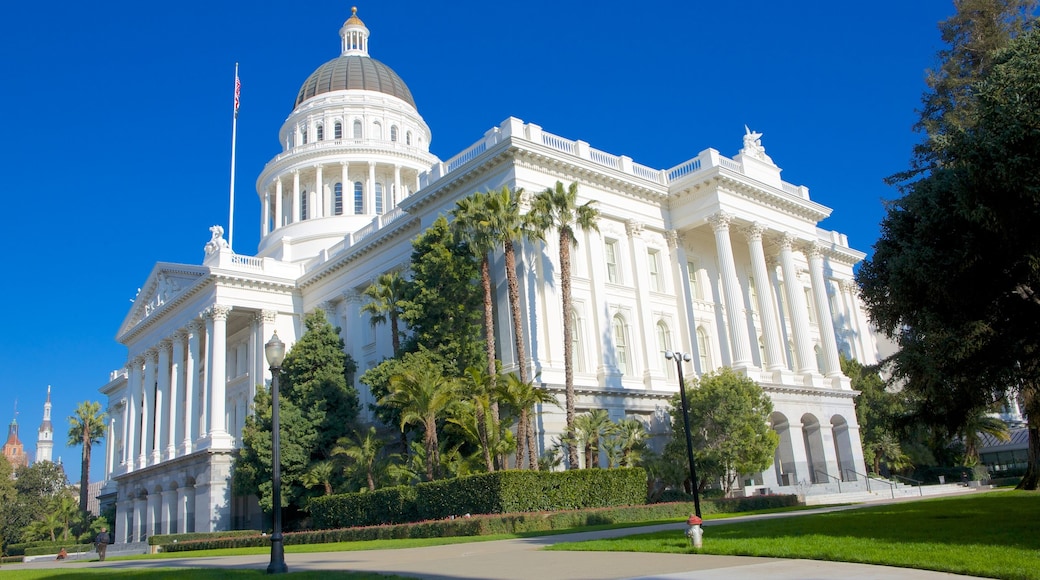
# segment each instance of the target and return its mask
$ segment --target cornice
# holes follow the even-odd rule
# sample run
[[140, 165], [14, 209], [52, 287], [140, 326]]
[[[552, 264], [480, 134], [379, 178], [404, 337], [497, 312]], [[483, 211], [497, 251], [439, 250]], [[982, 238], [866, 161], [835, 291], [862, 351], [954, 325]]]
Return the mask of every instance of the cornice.
[[297, 286], [301, 290], [311, 286], [320, 280], [328, 277], [341, 270], [357, 260], [362, 256], [391, 241], [404, 235], [409, 231], [416, 229], [420, 222], [419, 217], [405, 217], [398, 220], [389, 225], [374, 232], [364, 238], [358, 243], [333, 256], [326, 262], [313, 271], [306, 273], [300, 277]]
[[767, 383], [760, 384], [765, 392], [789, 395], [808, 396], [840, 400], [845, 399], [855, 399], [861, 391], [851, 390], [835, 389], [804, 386], [780, 385]]
[[[391, 160], [385, 159], [380, 162], [376, 156], [394, 157], [400, 159], [401, 165], [421, 172], [427, 170], [439, 161], [437, 157], [429, 153], [424, 156], [415, 151], [409, 151], [372, 145], [355, 145], [351, 144], [337, 145], [330, 141], [330, 145], [290, 154], [283, 158], [273, 161], [263, 169], [256, 182], [257, 191], [264, 191], [266, 184], [274, 180], [275, 176], [282, 176], [294, 170], [307, 169], [309, 165], [319, 163], [325, 166], [345, 163], [352, 164], [366, 164], [370, 162], [390, 164]], [[370, 159], [358, 160], [342, 159], [343, 155], [369, 156]]]

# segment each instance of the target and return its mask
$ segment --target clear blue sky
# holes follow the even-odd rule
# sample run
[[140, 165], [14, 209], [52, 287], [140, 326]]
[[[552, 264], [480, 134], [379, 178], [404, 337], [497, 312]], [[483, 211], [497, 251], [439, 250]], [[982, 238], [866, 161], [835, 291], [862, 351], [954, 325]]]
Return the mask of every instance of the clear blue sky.
[[[68, 417], [80, 400], [102, 400], [98, 390], [125, 361], [126, 351], [113, 337], [156, 260], [200, 264], [211, 224], [227, 225], [234, 64], [241, 62], [242, 95], [239, 123], [234, 250], [254, 254], [259, 238], [259, 208], [254, 179], [279, 149], [277, 134], [306, 76], [339, 53], [338, 29], [350, 14], [351, 1], [286, 1], [72, 2], [8, 2], [0, 11], [5, 28], [0, 40], [0, 107], [5, 119], [0, 155], [4, 179], [4, 323], [0, 339], [0, 422], [7, 428], [16, 404], [23, 443], [33, 450], [48, 384], [53, 386], [56, 449], [72, 481], [79, 478], [79, 448], [64, 448]], [[936, 24], [954, 11], [951, 0], [879, 0], [868, 2], [746, 0], [742, 2], [643, 1], [408, 2], [384, 0], [358, 4], [360, 17], [371, 30], [370, 53], [403, 77], [433, 133], [432, 152], [446, 160], [511, 115], [540, 125], [547, 131], [653, 167], [671, 168], [710, 146], [731, 157], [741, 148], [745, 124], [764, 134], [762, 142], [789, 182], [810, 187], [811, 198], [835, 210], [822, 226], [847, 233], [853, 247], [869, 252], [877, 237], [883, 199], [896, 195], [881, 179], [904, 168], [917, 135], [911, 132], [927, 69], [941, 46]], [[102, 478], [103, 447], [96, 448], [91, 480]]]

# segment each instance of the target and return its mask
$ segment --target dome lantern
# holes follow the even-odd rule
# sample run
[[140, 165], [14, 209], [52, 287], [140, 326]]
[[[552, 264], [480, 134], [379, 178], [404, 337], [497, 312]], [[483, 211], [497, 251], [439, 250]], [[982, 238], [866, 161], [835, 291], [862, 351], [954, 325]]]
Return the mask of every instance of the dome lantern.
[[340, 31], [340, 35], [342, 40], [342, 56], [351, 55], [368, 56], [368, 45], [369, 31], [362, 21], [357, 16], [357, 7], [352, 7], [352, 15], [344, 24]]

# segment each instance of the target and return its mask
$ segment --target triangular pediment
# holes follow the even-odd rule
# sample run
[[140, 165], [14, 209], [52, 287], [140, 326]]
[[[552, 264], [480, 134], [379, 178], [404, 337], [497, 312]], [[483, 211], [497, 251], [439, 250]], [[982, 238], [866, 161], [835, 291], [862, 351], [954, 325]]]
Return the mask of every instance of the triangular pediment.
[[157, 263], [142, 287], [138, 291], [136, 297], [132, 300], [133, 304], [117, 335], [121, 337], [168, 304], [174, 302], [188, 290], [193, 287], [208, 274], [208, 269], [204, 267], [166, 263]]

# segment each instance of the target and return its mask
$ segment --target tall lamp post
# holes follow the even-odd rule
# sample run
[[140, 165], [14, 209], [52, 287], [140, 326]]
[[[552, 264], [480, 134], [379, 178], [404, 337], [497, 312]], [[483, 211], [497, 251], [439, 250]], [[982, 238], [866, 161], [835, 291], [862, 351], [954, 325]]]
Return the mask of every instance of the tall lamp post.
[[686, 438], [686, 443], [691, 484], [694, 501], [695, 513], [697, 518], [701, 518], [701, 512], [697, 480], [690, 427], [688, 406], [683, 371], [683, 361], [688, 362], [692, 359], [689, 353], [666, 351], [664, 354], [666, 359], [670, 360], [674, 359], [677, 367], [680, 390], [682, 409], [682, 414], [684, 423]]
[[288, 569], [284, 559], [284, 550], [282, 528], [280, 457], [279, 385], [279, 378], [281, 367], [285, 354], [285, 345], [277, 336], [276, 330], [272, 337], [265, 345], [265, 355], [270, 367], [272, 375], [272, 485], [273, 528], [271, 539], [271, 559], [267, 570], [267, 574], [287, 573]]

